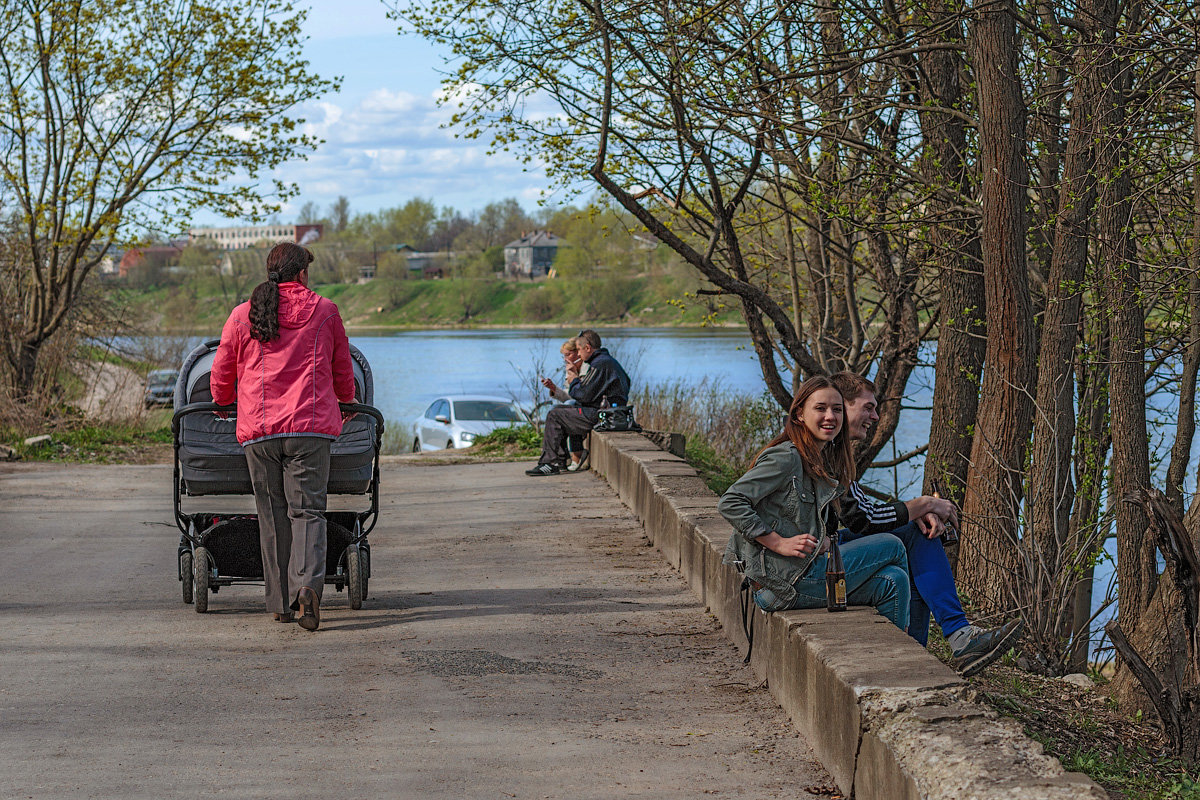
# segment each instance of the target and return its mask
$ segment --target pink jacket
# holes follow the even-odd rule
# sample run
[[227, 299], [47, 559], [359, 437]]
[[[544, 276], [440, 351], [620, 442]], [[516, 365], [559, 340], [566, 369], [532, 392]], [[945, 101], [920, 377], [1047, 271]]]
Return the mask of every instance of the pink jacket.
[[224, 327], [211, 369], [210, 384], [213, 401], [222, 405], [237, 403], [236, 437], [242, 445], [263, 439], [294, 435], [313, 435], [336, 438], [343, 428], [338, 402], [354, 402], [354, 382], [348, 339], [337, 306], [296, 281], [279, 284], [279, 337], [266, 345], [250, 337], [249, 301], [235, 307]]

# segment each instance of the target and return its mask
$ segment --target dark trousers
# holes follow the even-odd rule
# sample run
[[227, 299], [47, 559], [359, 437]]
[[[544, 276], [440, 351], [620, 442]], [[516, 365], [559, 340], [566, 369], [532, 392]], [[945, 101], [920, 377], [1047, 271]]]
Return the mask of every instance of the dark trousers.
[[[911, 584], [908, 634], [923, 646], [927, 645], [931, 610], [945, 637], [968, 624], [941, 538], [930, 539], [924, 535], [915, 521], [889, 532], [904, 543], [907, 554]], [[843, 530], [841, 539], [845, 542], [858, 540], [864, 537]]]
[[267, 611], [275, 614], [298, 608], [297, 596], [300, 588], [308, 586], [321, 598], [324, 584], [327, 546], [327, 529], [325, 516], [330, 459], [330, 439], [312, 436], [275, 438], [249, 444], [245, 448], [258, 514]]
[[598, 418], [598, 409], [565, 405], [552, 408], [548, 413], [544, 425], [542, 453], [538, 464], [553, 464], [561, 468], [565, 466], [568, 458], [567, 445], [568, 437], [579, 437], [580, 443], [583, 437], [591, 431]]

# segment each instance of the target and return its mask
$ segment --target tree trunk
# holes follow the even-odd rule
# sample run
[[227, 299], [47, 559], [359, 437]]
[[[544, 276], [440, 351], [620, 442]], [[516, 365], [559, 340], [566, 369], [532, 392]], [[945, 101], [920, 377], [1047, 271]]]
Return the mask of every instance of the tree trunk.
[[1174, 754], [1188, 766], [1200, 764], [1200, 629], [1197, 618], [1200, 613], [1200, 562], [1195, 545], [1196, 535], [1187, 529], [1163, 494], [1155, 490], [1144, 490], [1124, 499], [1123, 505], [1138, 505], [1151, 525], [1147, 538], [1163, 553], [1166, 569], [1165, 578], [1157, 583], [1151, 605], [1154, 610], [1141, 616], [1136, 630], [1128, 636], [1119, 622], [1110, 622], [1106, 627], [1125, 667], [1119, 672], [1139, 691], [1123, 688], [1125, 710], [1131, 712], [1134, 706], [1157, 713]]
[[12, 372], [13, 388], [13, 397], [20, 402], [30, 399], [34, 393], [38, 359], [41, 349], [42, 341], [38, 340], [32, 341], [26, 340], [20, 343], [17, 355], [17, 361]]
[[[938, 110], [960, 108], [962, 97], [960, 82], [963, 70], [959, 54], [951, 50], [932, 49], [921, 57], [921, 130], [928, 150], [923, 165], [931, 185], [942, 184], [930, 200], [935, 223], [930, 230], [932, 258], [936, 266], [940, 290], [940, 316], [929, 444], [925, 467], [924, 492], [930, 492], [934, 479], [941, 479], [956, 501], [961, 502], [966, 479], [979, 399], [979, 382], [985, 354], [984, 286], [980, 263], [978, 219], [963, 219], [951, 209], [962, 207], [962, 197], [972, 194], [969, 170], [964, 158], [967, 151], [966, 125], [961, 118]], [[930, 27], [946, 23], [959, 13], [957, 5], [944, 3], [936, 4], [928, 22]], [[928, 37], [925, 42], [962, 40], [956, 22], [939, 37]]]
[[[1189, 262], [1188, 301], [1189, 326], [1180, 385], [1180, 397], [1175, 440], [1173, 444], [1167, 475], [1166, 496], [1181, 519], [1184, 513], [1182, 488], [1188, 465], [1195, 429], [1197, 375], [1200, 370], [1200, 159], [1194, 159], [1192, 183], [1193, 195], [1193, 221], [1192, 244]], [[1200, 61], [1194, 71], [1193, 83], [1198, 101], [1193, 104], [1193, 143], [1200, 149]]]
[[960, 582], [985, 615], [1007, 609], [1015, 559], [1016, 528], [1022, 499], [1022, 476], [1032, 417], [1033, 331], [1028, 284], [1025, 243], [1027, 228], [1025, 193], [1028, 177], [1025, 161], [1025, 111], [1016, 64], [1015, 10], [1011, 0], [976, 5], [974, 60], [979, 108], [982, 185], [981, 243], [988, 332], [980, 404], [971, 454], [971, 468], [963, 509], [966, 523], [959, 554]]
[[1094, 568], [1092, 556], [1104, 545], [1100, 523], [1102, 493], [1108, 466], [1106, 456], [1110, 448], [1108, 363], [1111, 355], [1107, 320], [1103, 314], [1092, 314], [1085, 322], [1077, 372], [1079, 416], [1082, 423], [1077, 424], [1073, 466], [1076, 494], [1069, 534], [1071, 541], [1090, 540], [1092, 544], [1077, 581], [1072, 605], [1076, 636], [1071, 658], [1074, 671], [1085, 671], [1087, 667], [1090, 641], [1084, 628], [1090, 621], [1093, 597]]
[[[1139, 625], [1157, 586], [1157, 569], [1154, 546], [1146, 535], [1148, 519], [1142, 506], [1116, 500], [1149, 489], [1150, 483], [1148, 440], [1145, 406], [1145, 314], [1141, 290], [1139, 265], [1131, 228], [1132, 192], [1126, 112], [1122, 99], [1132, 86], [1129, 62], [1111, 85], [1118, 97], [1107, 139], [1101, 143], [1097, 168], [1103, 178], [1099, 201], [1099, 251], [1104, 277], [1104, 298], [1110, 317], [1111, 348], [1110, 395], [1112, 446], [1110, 497], [1117, 535], [1118, 624], [1136, 650], [1145, 652], [1150, 644], [1139, 636]], [[1114, 679], [1113, 690], [1120, 701], [1127, 704], [1140, 694], [1140, 686], [1128, 669], [1120, 669]]]
[[1072, 465], [1076, 425], [1074, 373], [1075, 351], [1079, 336], [1089, 238], [1089, 224], [1095, 202], [1094, 143], [1105, 128], [1113, 96], [1103, 88], [1112, 76], [1110, 42], [1115, 31], [1116, 0], [1089, 0], [1080, 6], [1080, 18], [1088, 29], [1076, 49], [1070, 123], [1045, 294], [1045, 304], [1040, 343], [1033, 434], [1028, 481], [1030, 524], [1023, 551], [1027, 595], [1021, 599], [1028, 643], [1036, 661], [1052, 674], [1061, 674], [1071, 653], [1064, 646], [1076, 627], [1072, 599], [1075, 583], [1071, 576], [1077, 565], [1077, 552], [1084, 543], [1072, 541], [1070, 520], [1075, 498]]

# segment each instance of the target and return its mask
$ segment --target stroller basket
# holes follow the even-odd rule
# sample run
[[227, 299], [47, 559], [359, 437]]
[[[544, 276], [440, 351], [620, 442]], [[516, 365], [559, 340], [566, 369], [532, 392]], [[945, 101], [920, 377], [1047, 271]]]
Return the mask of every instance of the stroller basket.
[[[234, 515], [230, 516], [202, 515], [197, 524], [204, 532], [199, 536], [213, 561], [220, 566], [221, 574], [228, 576], [231, 582], [256, 581], [264, 577], [257, 518], [251, 515]], [[354, 543], [354, 512], [327, 512], [327, 542], [326, 575], [336, 575], [339, 571], [339, 563], [347, 548]]]

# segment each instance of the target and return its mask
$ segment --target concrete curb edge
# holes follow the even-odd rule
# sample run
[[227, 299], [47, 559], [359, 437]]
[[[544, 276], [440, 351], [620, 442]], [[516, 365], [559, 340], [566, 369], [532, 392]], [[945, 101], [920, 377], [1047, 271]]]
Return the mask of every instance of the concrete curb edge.
[[[865, 608], [834, 616], [822, 611], [795, 611], [766, 614], [752, 606], [755, 641], [751, 665], [845, 793], [861, 800], [1089, 800], [1107, 800], [1107, 793], [1083, 774], [1066, 772], [1056, 758], [1044, 754], [1040, 744], [1024, 736], [1017, 724], [972, 701], [972, 691], [964, 680], [879, 615]], [[716, 511], [716, 498], [692, 468], [639, 433], [591, 434], [591, 465], [642, 522], [648, 539], [687, 581], [700, 602], [720, 621], [728, 639], [744, 650], [746, 644], [738, 591], [742, 576], [720, 562], [731, 528]]]

